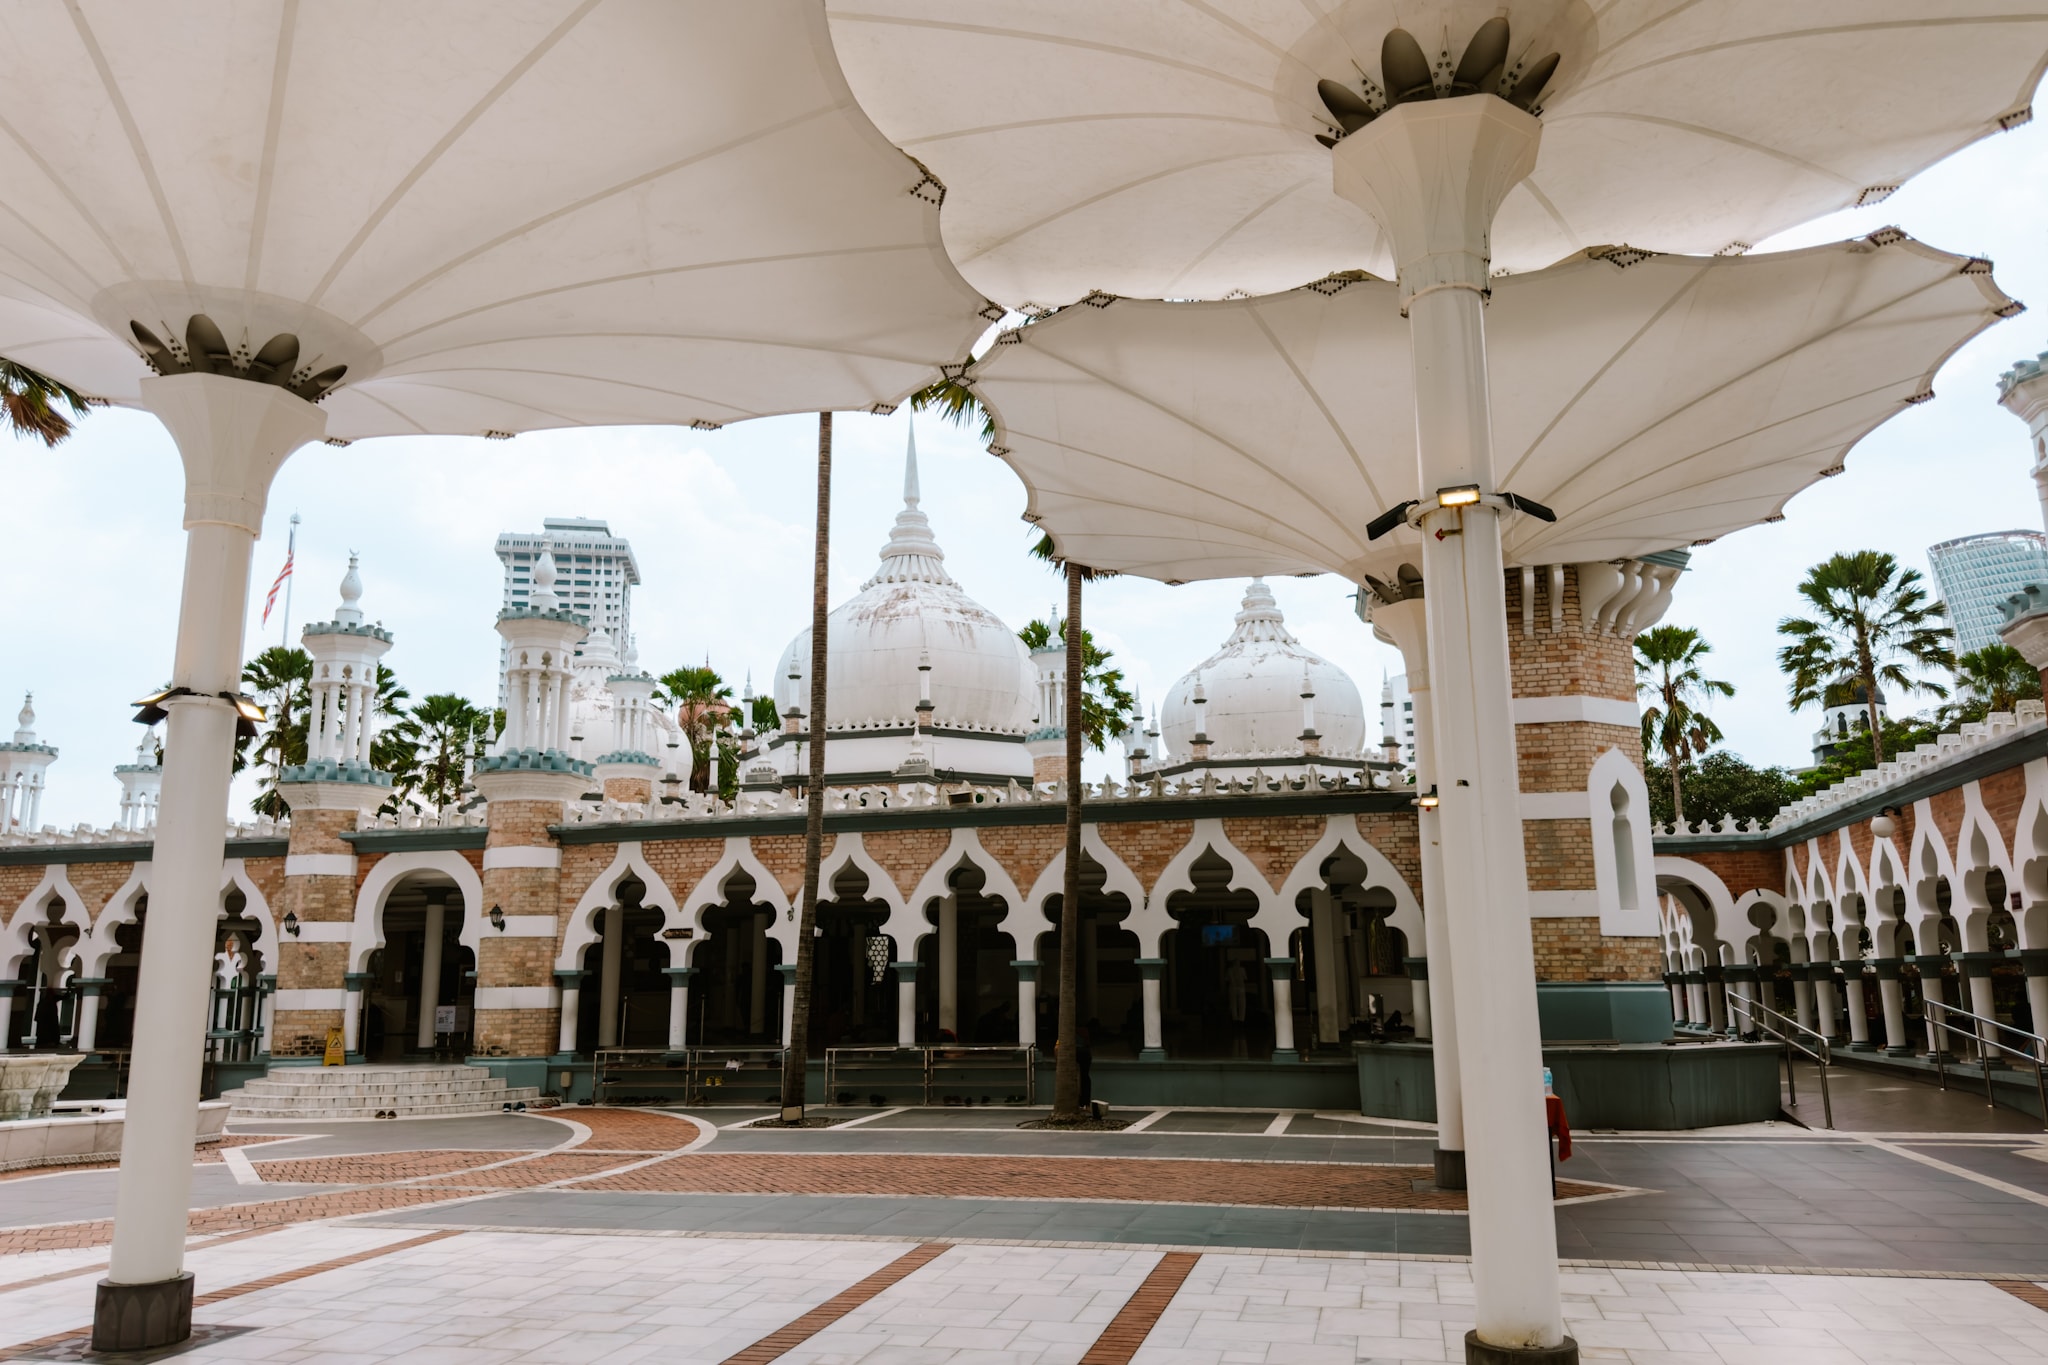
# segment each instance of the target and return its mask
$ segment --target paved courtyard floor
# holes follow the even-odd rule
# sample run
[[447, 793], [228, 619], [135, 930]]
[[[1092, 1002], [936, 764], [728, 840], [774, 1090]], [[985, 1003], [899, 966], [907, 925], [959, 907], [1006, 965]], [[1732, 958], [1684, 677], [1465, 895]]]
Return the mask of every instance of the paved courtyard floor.
[[[332, 1364], [640, 1360], [968, 1365], [1226, 1365], [1460, 1360], [1472, 1295], [1463, 1204], [1426, 1180], [1432, 1136], [1425, 1126], [1273, 1111], [1138, 1111], [1124, 1133], [1019, 1131], [1028, 1110], [979, 1108], [832, 1110], [837, 1126], [798, 1132], [747, 1128], [761, 1111], [573, 1108], [475, 1119], [244, 1125], [196, 1167], [190, 1264], [200, 1292], [195, 1342], [176, 1359]], [[1692, 1134], [1585, 1134], [1560, 1172], [1558, 1215], [1568, 1322], [1586, 1360], [1732, 1365], [1742, 1362], [2048, 1362], [2048, 1139], [2038, 1132], [1829, 1134], [1772, 1124]], [[0, 1360], [92, 1360], [83, 1337], [109, 1237], [114, 1171], [75, 1169], [0, 1176]]]

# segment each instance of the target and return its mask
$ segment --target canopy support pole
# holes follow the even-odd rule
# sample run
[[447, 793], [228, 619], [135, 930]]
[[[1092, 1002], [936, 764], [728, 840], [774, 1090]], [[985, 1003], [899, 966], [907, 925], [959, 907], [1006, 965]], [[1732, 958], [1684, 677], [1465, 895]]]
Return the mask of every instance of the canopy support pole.
[[1476, 485], [1477, 494], [1495, 495], [1484, 311], [1490, 264], [1490, 225], [1503, 198], [1534, 166], [1540, 134], [1538, 119], [1491, 95], [1400, 104], [1336, 144], [1334, 190], [1374, 215], [1393, 242], [1413, 350], [1428, 658], [1433, 672], [1435, 753], [1448, 925], [1466, 1133], [1477, 1330], [1467, 1338], [1467, 1360], [1576, 1361], [1577, 1347], [1563, 1332], [1510, 681], [1499, 506], [1437, 491]]
[[189, 1338], [192, 1280], [183, 1263], [216, 922], [219, 916], [226, 816], [238, 711], [220, 694], [238, 695], [252, 556], [270, 484], [288, 454], [325, 433], [326, 414], [281, 387], [211, 373], [144, 378], [141, 401], [170, 431], [185, 467], [187, 549], [171, 683], [191, 692], [167, 699], [162, 794], [153, 850], [148, 924], [139, 970], [130, 1086], [124, 1126], [109, 1273], [98, 1288], [92, 1340], [95, 1351], [147, 1350]]

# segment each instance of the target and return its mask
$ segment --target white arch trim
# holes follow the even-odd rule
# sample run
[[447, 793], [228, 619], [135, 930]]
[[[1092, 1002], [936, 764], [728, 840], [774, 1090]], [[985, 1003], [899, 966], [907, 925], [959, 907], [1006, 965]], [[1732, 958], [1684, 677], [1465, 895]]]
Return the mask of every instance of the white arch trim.
[[1341, 848], [1355, 854], [1366, 866], [1369, 886], [1386, 888], [1393, 896], [1396, 904], [1387, 921], [1406, 936], [1412, 956], [1423, 956], [1424, 942], [1423, 909], [1413, 889], [1385, 855], [1364, 838], [1353, 816], [1327, 816], [1325, 831], [1293, 867], [1272, 898], [1271, 913], [1282, 926], [1278, 931], [1261, 922], [1269, 917], [1265, 903], [1253, 922], [1265, 929], [1278, 954], [1283, 949], [1292, 930], [1304, 922], [1291, 918], [1301, 891], [1322, 886], [1321, 866]]
[[[1636, 764], [1618, 748], [1609, 748], [1597, 759], [1589, 772], [1586, 789], [1591, 810], [1591, 830], [1601, 934], [1615, 936], [1655, 936], [1658, 923], [1655, 886], [1655, 858], [1651, 838], [1650, 807], [1646, 783]], [[1613, 827], [1615, 811], [1610, 796], [1616, 785], [1624, 792], [1631, 848], [1616, 850]], [[1636, 908], [1624, 910], [1614, 872], [1624, 857], [1631, 861], [1638, 890]]]
[[82, 965], [89, 960], [86, 956], [92, 928], [77, 891], [70, 882], [64, 864], [48, 864], [36, 886], [13, 910], [4, 936], [0, 940], [0, 973], [10, 980], [16, 976], [29, 952], [29, 929], [48, 920], [37, 912], [54, 896], [62, 899], [63, 909], [59, 922], [79, 930], [71, 951], [80, 954]]
[[482, 881], [472, 864], [457, 851], [443, 851], [394, 853], [379, 859], [365, 878], [355, 903], [347, 971], [362, 972], [371, 954], [385, 945], [382, 915], [388, 897], [406, 877], [425, 872], [438, 872], [454, 881], [463, 899], [464, 916], [457, 940], [475, 956], [480, 946], [484, 912]]
[[641, 841], [621, 843], [613, 860], [582, 894], [564, 929], [555, 969], [572, 971], [579, 966], [584, 951], [599, 938], [596, 916], [598, 911], [614, 903], [618, 886], [630, 876], [639, 879], [647, 889], [643, 904], [657, 904], [663, 909], [663, 930], [682, 922], [674, 893], [646, 860]]
[[1667, 878], [1685, 883], [1700, 893], [1713, 920], [1710, 932], [1702, 933], [1699, 926], [1692, 922], [1691, 908], [1681, 899], [1673, 897], [1673, 902], [1681, 911], [1688, 941], [1706, 945], [1726, 941], [1729, 932], [1741, 933], [1745, 939], [1752, 928], [1737, 915], [1735, 899], [1723, 880], [1708, 867], [1692, 859], [1668, 855], [1656, 855], [1653, 861], [1654, 876], [1660, 889]]
[[920, 879], [907, 899], [907, 918], [916, 933], [912, 938], [897, 937], [898, 950], [914, 956], [921, 939], [934, 930], [923, 918], [923, 907], [935, 899], [951, 894], [949, 879], [955, 871], [970, 863], [985, 875], [984, 895], [1002, 898], [1005, 908], [1002, 925], [1021, 958], [1035, 934], [1020, 935], [1012, 930], [1011, 919], [1026, 912], [1026, 900], [1006, 868], [982, 847], [975, 829], [959, 826], [952, 831], [948, 845]]
[[[1105, 869], [1104, 895], [1123, 895], [1132, 909], [1122, 928], [1139, 935], [1141, 956], [1159, 957], [1159, 930], [1148, 935], [1145, 930], [1147, 905], [1143, 885], [1130, 867], [1107, 846], [1096, 826], [1084, 825], [1082, 833], [1083, 853]], [[1064, 894], [1065, 848], [1060, 848], [1041, 871], [1026, 899], [1028, 932], [1019, 937], [1018, 950], [1021, 959], [1035, 955], [1037, 938], [1054, 927], [1042, 912], [1049, 898]]]
[[768, 934], [782, 944], [785, 962], [794, 962], [795, 930], [793, 905], [776, 878], [755, 855], [748, 836], [729, 836], [718, 860], [675, 907], [675, 923], [692, 929], [692, 943], [702, 942], [707, 933], [703, 915], [710, 907], [724, 903], [724, 884], [737, 872], [744, 872], [755, 883], [754, 900], [774, 910]]

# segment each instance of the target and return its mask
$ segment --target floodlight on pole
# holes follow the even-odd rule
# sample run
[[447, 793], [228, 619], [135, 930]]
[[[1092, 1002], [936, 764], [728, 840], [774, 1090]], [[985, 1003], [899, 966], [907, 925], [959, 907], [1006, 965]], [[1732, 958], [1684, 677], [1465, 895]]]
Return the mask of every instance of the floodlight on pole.
[[1482, 501], [1482, 491], [1477, 483], [1441, 488], [1434, 494], [1438, 507], [1449, 508], [1473, 505]]

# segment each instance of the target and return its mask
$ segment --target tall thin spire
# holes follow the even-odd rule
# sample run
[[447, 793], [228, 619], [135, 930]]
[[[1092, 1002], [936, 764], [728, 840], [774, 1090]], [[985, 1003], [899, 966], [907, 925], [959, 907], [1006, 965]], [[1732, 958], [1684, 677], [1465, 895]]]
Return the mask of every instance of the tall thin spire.
[[920, 490], [914, 424], [914, 418], [909, 425], [906, 453], [903, 497], [906, 509], [916, 509], [920, 501]]

